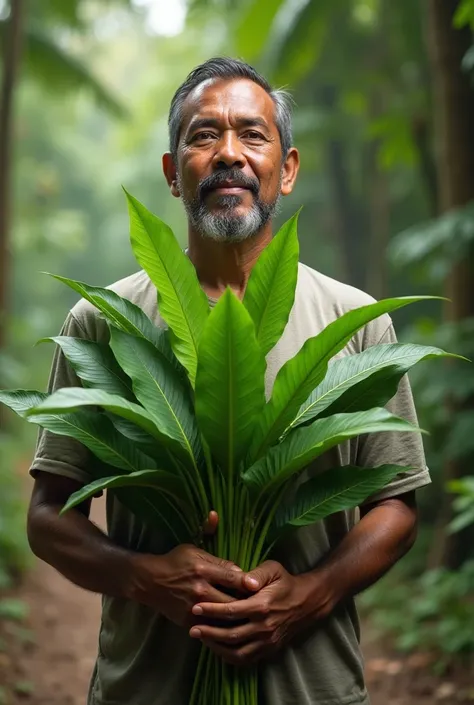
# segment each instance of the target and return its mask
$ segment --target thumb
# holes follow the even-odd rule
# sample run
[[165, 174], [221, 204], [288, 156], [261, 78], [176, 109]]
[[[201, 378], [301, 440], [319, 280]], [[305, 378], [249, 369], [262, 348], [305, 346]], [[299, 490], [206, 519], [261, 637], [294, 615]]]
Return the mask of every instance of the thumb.
[[247, 573], [244, 577], [244, 583], [246, 588], [254, 592], [256, 592], [268, 585], [274, 580], [274, 571], [270, 569], [271, 567], [271, 562], [267, 562]]
[[213, 510], [209, 512], [208, 516], [203, 525], [203, 531], [204, 535], [209, 536], [213, 536], [216, 532], [218, 526], [219, 520], [218, 513]]

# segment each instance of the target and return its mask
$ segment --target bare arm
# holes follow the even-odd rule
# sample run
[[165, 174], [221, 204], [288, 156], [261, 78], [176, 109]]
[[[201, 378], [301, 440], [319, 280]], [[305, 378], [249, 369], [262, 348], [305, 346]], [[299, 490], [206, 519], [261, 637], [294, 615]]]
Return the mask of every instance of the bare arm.
[[90, 503], [85, 503], [59, 517], [59, 512], [71, 494], [80, 488], [80, 484], [70, 479], [46, 473], [39, 473], [35, 483], [28, 515], [28, 536], [31, 548], [38, 557], [51, 565], [76, 585], [94, 592], [138, 601], [159, 611], [177, 624], [188, 624], [192, 619], [192, 608], [197, 601], [210, 600], [217, 602], [228, 601], [232, 599], [215, 586], [237, 589], [241, 588], [242, 572], [232, 563], [218, 559], [192, 545], [181, 545], [164, 555], [139, 554], [116, 545], [94, 524], [89, 520]]
[[341, 601], [360, 592], [376, 582], [411, 548], [416, 538], [417, 528], [417, 513], [415, 491], [393, 498], [387, 499], [361, 509], [361, 521], [350, 531], [335, 550], [308, 576], [312, 576], [315, 585], [322, 582], [329, 597], [329, 606], [333, 607]]
[[132, 554], [124, 549], [117, 546], [93, 523], [89, 520], [90, 502], [86, 502], [62, 516], [58, 514], [70, 495], [82, 487], [79, 483], [71, 479], [46, 473], [39, 473], [34, 486], [28, 514], [28, 537], [31, 549], [35, 555], [51, 565], [71, 581], [83, 588], [95, 592], [123, 598], [130, 592], [130, 579]]

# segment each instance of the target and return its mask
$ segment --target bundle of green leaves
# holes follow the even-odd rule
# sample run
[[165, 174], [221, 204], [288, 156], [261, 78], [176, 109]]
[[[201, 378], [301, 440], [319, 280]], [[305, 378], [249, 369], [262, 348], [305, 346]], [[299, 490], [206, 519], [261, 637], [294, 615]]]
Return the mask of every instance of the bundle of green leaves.
[[[343, 315], [307, 342], [278, 372], [270, 399], [265, 394], [266, 356], [283, 334], [294, 302], [298, 264], [297, 214], [288, 221], [263, 251], [253, 269], [242, 301], [228, 288], [212, 310], [189, 259], [181, 249], [170, 228], [127, 193], [131, 222], [131, 244], [137, 260], [156, 287], [158, 310], [166, 326], [157, 328], [141, 309], [112, 291], [57, 276], [95, 306], [109, 324], [110, 344], [66, 337], [49, 338], [59, 345], [84, 386], [60, 389], [49, 395], [34, 391], [0, 391], [0, 400], [26, 419], [55, 433], [73, 437], [89, 448], [108, 471], [71, 496], [63, 512], [104, 490], [113, 491], [132, 512], [161, 531], [166, 531], [176, 543], [196, 541], [218, 556], [235, 561], [245, 571], [257, 566], [284, 532], [319, 521], [330, 514], [355, 507], [406, 468], [391, 464], [376, 468], [336, 467], [297, 485], [301, 471], [330, 448], [351, 437], [386, 431], [420, 431], [383, 408], [395, 393], [401, 377], [418, 361], [447, 354], [439, 348], [396, 344], [374, 346], [361, 353], [330, 361], [371, 320], [426, 297], [392, 298], [357, 308]], [[217, 657], [203, 649], [191, 703], [238, 705], [257, 704], [257, 672], [235, 670], [217, 661]], [[205, 537], [201, 528], [211, 509], [218, 511], [219, 525], [214, 537]]]

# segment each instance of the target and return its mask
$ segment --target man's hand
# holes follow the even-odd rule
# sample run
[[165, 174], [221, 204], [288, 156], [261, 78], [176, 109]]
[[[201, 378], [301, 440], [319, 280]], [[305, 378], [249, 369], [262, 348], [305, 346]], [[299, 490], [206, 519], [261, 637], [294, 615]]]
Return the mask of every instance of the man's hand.
[[144, 554], [134, 554], [131, 576], [131, 585], [127, 596], [157, 610], [170, 620], [181, 626], [188, 626], [196, 621], [192, 613], [193, 606], [199, 603], [211, 602], [221, 604], [233, 601], [233, 597], [220, 590], [219, 587], [241, 591], [243, 574], [240, 568], [230, 561], [219, 559], [192, 545], [182, 544], [163, 556]]
[[198, 618], [224, 621], [224, 626], [212, 626], [201, 624], [191, 627], [190, 636], [200, 639], [227, 662], [238, 665], [250, 665], [265, 657], [269, 657], [283, 646], [299, 631], [308, 625], [308, 619], [322, 618], [329, 613], [333, 605], [333, 598], [327, 589], [323, 580], [319, 581], [315, 572], [294, 576], [287, 572], [282, 565], [274, 561], [267, 561], [255, 570], [243, 576], [243, 585], [255, 594], [246, 599], [218, 604], [210, 601], [198, 603], [191, 611]]

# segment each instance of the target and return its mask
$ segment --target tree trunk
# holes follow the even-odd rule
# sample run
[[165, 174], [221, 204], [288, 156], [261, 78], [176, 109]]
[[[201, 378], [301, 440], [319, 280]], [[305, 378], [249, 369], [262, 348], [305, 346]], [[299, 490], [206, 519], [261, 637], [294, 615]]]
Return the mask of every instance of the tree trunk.
[[390, 236], [390, 223], [391, 217], [389, 180], [387, 172], [380, 168], [377, 159], [378, 144], [375, 142], [369, 145], [368, 165], [369, 185], [369, 223], [370, 241], [368, 253], [368, 266], [366, 276], [367, 284], [365, 288], [368, 293], [378, 300], [385, 298], [388, 294], [388, 278], [387, 255]]
[[[427, 0], [428, 42], [434, 91], [437, 143], [439, 150], [437, 156], [440, 211], [444, 212], [464, 205], [474, 199], [474, 92], [470, 85], [469, 77], [461, 70], [461, 62], [472, 41], [470, 28], [459, 30], [453, 28], [453, 16], [459, 4], [459, 0]], [[474, 254], [471, 248], [464, 260], [455, 265], [446, 281], [445, 294], [452, 301], [446, 307], [446, 319], [455, 322], [474, 316]], [[445, 528], [452, 515], [451, 498], [445, 495], [445, 506], [441, 507], [431, 563], [457, 569], [470, 549], [462, 532], [450, 536], [446, 534]], [[443, 483], [466, 474], [470, 469], [471, 463], [452, 460], [445, 465]], [[471, 399], [466, 407], [474, 409], [474, 399]]]
[[7, 307], [9, 280], [9, 241], [11, 210], [11, 170], [13, 131], [13, 112], [14, 92], [20, 58], [23, 18], [23, 0], [12, 0], [9, 19], [5, 22], [4, 35], [3, 70], [0, 110], [0, 351], [5, 347]]
[[[390, 185], [387, 171], [380, 167], [378, 157], [381, 141], [377, 139], [367, 144], [365, 170], [367, 177], [368, 211], [368, 224], [369, 238], [367, 258], [368, 263], [366, 275], [366, 291], [378, 300], [385, 298], [388, 293], [388, 249], [391, 227]], [[382, 17], [374, 53], [374, 64], [381, 66], [386, 62], [386, 40], [387, 30], [385, 20], [386, 6], [384, 2], [381, 6]], [[375, 121], [385, 114], [386, 101], [383, 87], [374, 87], [370, 101], [370, 121]]]
[[[340, 244], [343, 279], [352, 285], [363, 289], [365, 281], [365, 259], [364, 244], [361, 240], [360, 215], [355, 204], [352, 193], [349, 163], [346, 144], [340, 138], [332, 138], [327, 141], [326, 150], [327, 167], [333, 200], [336, 236]], [[328, 113], [333, 113], [337, 110], [338, 98], [336, 86], [328, 85], [321, 90], [319, 99]]]
[[[353, 229], [355, 220], [353, 212], [344, 146], [340, 140], [330, 139], [327, 144], [327, 163], [333, 200], [333, 210], [337, 239], [340, 244], [342, 277], [345, 282], [355, 285], [357, 276], [357, 256], [354, 251], [354, 244], [356, 240], [356, 234]], [[352, 254], [356, 255], [356, 260], [352, 259]]]
[[431, 125], [427, 118], [419, 116], [412, 119], [411, 129], [413, 140], [418, 152], [420, 176], [424, 187], [428, 204], [430, 215], [434, 219], [439, 213], [439, 205], [438, 182], [436, 166], [431, 143]]

